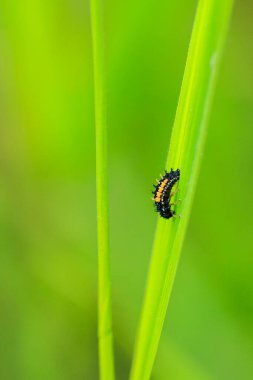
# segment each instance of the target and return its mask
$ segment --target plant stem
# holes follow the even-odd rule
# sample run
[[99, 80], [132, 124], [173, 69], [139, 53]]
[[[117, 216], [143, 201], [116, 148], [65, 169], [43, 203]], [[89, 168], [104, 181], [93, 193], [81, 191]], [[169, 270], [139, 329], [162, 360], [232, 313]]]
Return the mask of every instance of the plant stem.
[[232, 8], [233, 0], [200, 0], [198, 4], [180, 96], [170, 144], [166, 168], [181, 169], [180, 190], [181, 205], [177, 207], [177, 213], [183, 216], [174, 220], [167, 220], [160, 218], [157, 224], [143, 307], [135, 349], [130, 377], [131, 380], [146, 380], [150, 378], [171, 293], [189, 218], [204, 146], [208, 115], [211, 103], [218, 65], [220, 58]]
[[93, 47], [94, 76], [95, 98], [95, 113], [96, 135], [96, 178], [97, 212], [98, 244], [98, 328], [99, 350], [99, 356], [100, 378], [103, 380], [110, 380], [114, 379], [114, 366], [113, 349], [111, 299], [110, 257], [109, 252], [108, 221], [108, 184], [107, 161], [107, 133], [105, 88], [104, 49], [103, 17], [101, 0], [91, 0], [91, 19]]

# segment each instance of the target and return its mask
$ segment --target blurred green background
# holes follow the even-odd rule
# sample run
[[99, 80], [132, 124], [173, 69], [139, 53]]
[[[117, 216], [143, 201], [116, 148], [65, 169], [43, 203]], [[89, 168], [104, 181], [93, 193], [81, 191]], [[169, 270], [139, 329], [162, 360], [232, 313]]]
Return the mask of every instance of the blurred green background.
[[[0, 149], [0, 378], [10, 380], [98, 380], [97, 335], [97, 284], [95, 174], [95, 148], [92, 59], [89, 6], [88, 1], [74, 0], [52, 1], [33, 0], [16, 1], [2, 0], [0, 6], [0, 36], [1, 44], [0, 77], [1, 122]], [[253, 3], [249, 0], [236, 1], [223, 59], [210, 120], [208, 138], [191, 219], [152, 378], [164, 380], [212, 379], [253, 380], [253, 258], [252, 226], [253, 154], [252, 148], [253, 128], [253, 51], [252, 46], [253, 24]], [[108, 95], [110, 223], [113, 289], [113, 313], [117, 370], [118, 379], [127, 379], [141, 306], [156, 219], [150, 196], [153, 181], [164, 168], [168, 144], [176, 108], [196, 5], [194, 0], [165, 1], [120, 1], [110, 0], [105, 2]]]

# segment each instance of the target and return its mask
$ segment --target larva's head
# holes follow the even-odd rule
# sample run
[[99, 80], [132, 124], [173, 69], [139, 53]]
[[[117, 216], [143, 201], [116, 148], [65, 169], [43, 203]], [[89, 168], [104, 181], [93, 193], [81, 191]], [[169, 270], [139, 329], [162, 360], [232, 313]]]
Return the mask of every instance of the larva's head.
[[165, 177], [169, 179], [170, 181], [173, 180], [173, 182], [177, 182], [180, 178], [180, 171], [181, 170], [177, 169], [174, 171], [172, 168], [170, 172], [166, 172]]

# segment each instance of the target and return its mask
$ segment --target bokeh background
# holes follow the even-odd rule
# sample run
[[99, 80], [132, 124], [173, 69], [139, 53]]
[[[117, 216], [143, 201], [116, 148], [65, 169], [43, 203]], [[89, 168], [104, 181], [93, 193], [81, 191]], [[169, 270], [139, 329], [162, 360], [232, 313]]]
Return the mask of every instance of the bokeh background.
[[[0, 124], [0, 378], [8, 380], [98, 380], [97, 335], [97, 284], [95, 173], [95, 147], [92, 58], [89, 6], [88, 1], [74, 0], [52, 1], [46, 0], [0, 1], [0, 99], [1, 103]], [[253, 47], [253, 3], [249, 0], [236, 1], [218, 80], [209, 126], [206, 148], [186, 240], [152, 378], [159, 380], [253, 379], [253, 255], [252, 228], [253, 152], [252, 148], [253, 128]], [[192, 0], [166, 1], [142, 0], [114, 1], [105, 1], [108, 116], [109, 134], [109, 173], [110, 221], [113, 291], [113, 313], [117, 370], [118, 379], [127, 379], [141, 306], [156, 220], [150, 196], [153, 181], [163, 169], [178, 98], [193, 20], [197, 2]]]

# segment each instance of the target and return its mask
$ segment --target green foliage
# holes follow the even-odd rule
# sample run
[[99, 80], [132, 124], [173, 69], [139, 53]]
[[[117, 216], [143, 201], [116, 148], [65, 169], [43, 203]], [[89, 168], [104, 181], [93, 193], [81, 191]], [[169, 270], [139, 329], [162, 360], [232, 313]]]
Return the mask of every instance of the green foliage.
[[200, 164], [202, 158], [204, 141], [207, 124], [207, 116], [209, 111], [217, 68], [229, 20], [232, 5], [232, 1], [209, 0], [199, 2], [191, 40], [184, 77], [174, 127], [172, 133], [167, 165], [168, 171], [171, 166], [175, 169], [180, 168], [181, 172], [180, 188], [181, 206], [177, 212], [182, 212], [182, 218], [172, 222], [163, 219], [159, 219], [156, 231], [145, 298], [136, 346], [131, 376], [131, 380], [144, 380], [150, 378], [151, 373], [171, 292], [189, 218]]
[[106, 111], [104, 56], [104, 39], [102, 7], [101, 0], [91, 0], [91, 15], [92, 27], [94, 74], [95, 100], [96, 147], [96, 186], [97, 208], [98, 240], [98, 328], [99, 350], [100, 378], [106, 380], [114, 380], [114, 364], [113, 353], [111, 303], [111, 283], [110, 264], [109, 247], [108, 224], [108, 193], [107, 146], [107, 134]]
[[[93, 75], [89, 3], [80, 1], [2, 1], [0, 5], [1, 37], [0, 91], [1, 95], [0, 180], [0, 307], [1, 341], [0, 378], [11, 380], [68, 380], [99, 379], [99, 368], [97, 340], [97, 256], [95, 150]], [[251, 31], [252, 27], [253, 3], [236, 1], [211, 112], [210, 124], [191, 216], [170, 302], [170, 309], [165, 321], [153, 372], [152, 379], [161, 380], [215, 379], [252, 380], [253, 307], [252, 252], [252, 151], [253, 57]], [[196, 7], [196, 0], [169, 1], [117, 1], [104, 2], [107, 76], [109, 209], [111, 266], [113, 289], [113, 320], [117, 379], [124, 380], [128, 378], [143, 295], [156, 218], [150, 198], [153, 180], [164, 169], [164, 161], [179, 94]], [[185, 209], [176, 208], [184, 219]], [[180, 183], [180, 197], [183, 202], [182, 187]]]

